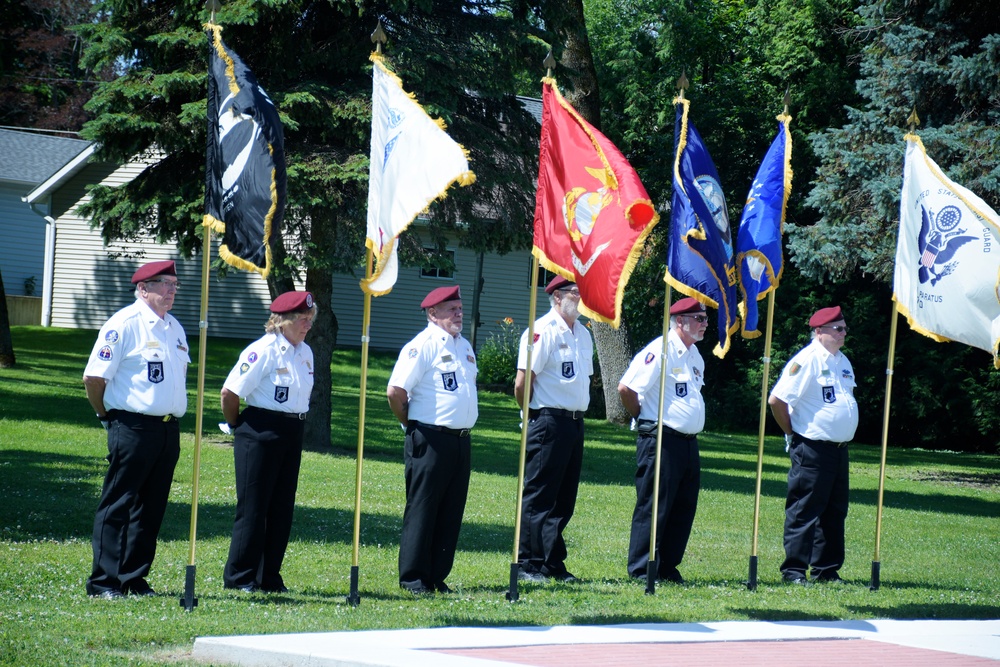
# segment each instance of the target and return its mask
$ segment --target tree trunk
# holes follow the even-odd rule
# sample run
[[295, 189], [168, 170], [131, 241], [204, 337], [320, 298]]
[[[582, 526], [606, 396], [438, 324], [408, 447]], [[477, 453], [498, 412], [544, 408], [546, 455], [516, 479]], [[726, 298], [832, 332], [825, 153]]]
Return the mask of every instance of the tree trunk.
[[[567, 75], [573, 85], [572, 91], [564, 91], [565, 96], [584, 119], [600, 130], [600, 94], [585, 22], [582, 0], [567, 0], [564, 6], [565, 36], [566, 42], [560, 63], [567, 71]], [[628, 422], [629, 416], [622, 405], [617, 392], [618, 382], [627, 369], [633, 355], [633, 348], [628, 326], [623, 314], [619, 328], [615, 329], [609, 325], [596, 322], [592, 324], [605, 403], [606, 417], [610, 422], [623, 424]]]
[[0, 368], [9, 368], [15, 366], [15, 357], [12, 340], [9, 316], [6, 303], [5, 291], [3, 285], [2, 274], [0, 274]]
[[[321, 260], [308, 267], [306, 277], [306, 289], [311, 292], [318, 307], [317, 314], [307, 340], [314, 354], [314, 385], [310, 401], [310, 409], [304, 436], [304, 446], [309, 450], [326, 452], [330, 450], [331, 444], [332, 375], [331, 368], [333, 352], [336, 346], [338, 331], [338, 322], [333, 310], [332, 270]], [[336, 213], [314, 211], [310, 233], [310, 240], [314, 247], [314, 256], [319, 258], [332, 256], [338, 224]]]

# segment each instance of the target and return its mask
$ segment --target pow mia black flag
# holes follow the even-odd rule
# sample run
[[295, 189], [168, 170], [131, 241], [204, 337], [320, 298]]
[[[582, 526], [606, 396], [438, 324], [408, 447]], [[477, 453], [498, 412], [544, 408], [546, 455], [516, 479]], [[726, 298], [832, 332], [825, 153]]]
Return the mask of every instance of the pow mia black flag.
[[279, 232], [286, 202], [286, 173], [282, 127], [277, 110], [250, 70], [221, 39], [221, 25], [206, 24], [210, 43], [207, 109], [208, 135], [206, 158], [206, 184], [204, 224], [224, 235], [219, 257], [238, 269], [258, 272], [266, 279], [271, 267], [271, 239]]

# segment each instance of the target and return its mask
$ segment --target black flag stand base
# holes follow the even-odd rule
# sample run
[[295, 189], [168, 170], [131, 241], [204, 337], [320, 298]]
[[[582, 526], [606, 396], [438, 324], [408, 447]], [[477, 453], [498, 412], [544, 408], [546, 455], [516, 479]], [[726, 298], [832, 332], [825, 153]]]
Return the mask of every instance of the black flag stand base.
[[519, 600], [518, 579], [519, 566], [517, 562], [512, 562], [510, 565], [509, 584], [509, 588], [506, 594], [506, 599], [511, 602], [515, 602]]
[[650, 560], [647, 565], [646, 585], [645, 594], [648, 595], [655, 595], [655, 584], [657, 577], [658, 566], [655, 560]]
[[184, 594], [180, 600], [180, 605], [187, 611], [192, 611], [198, 604], [198, 599], [194, 596], [194, 592], [196, 576], [196, 565], [186, 565], [185, 589]]
[[757, 587], [758, 556], [750, 556], [749, 563], [749, 574], [747, 584], [747, 589], [750, 591], [756, 591]]
[[880, 561], [872, 561], [871, 578], [870, 590], [875, 591], [879, 590], [880, 586]]
[[360, 603], [360, 597], [358, 588], [359, 578], [359, 570], [358, 566], [352, 566], [350, 573], [350, 592], [346, 600], [352, 607], [357, 607]]

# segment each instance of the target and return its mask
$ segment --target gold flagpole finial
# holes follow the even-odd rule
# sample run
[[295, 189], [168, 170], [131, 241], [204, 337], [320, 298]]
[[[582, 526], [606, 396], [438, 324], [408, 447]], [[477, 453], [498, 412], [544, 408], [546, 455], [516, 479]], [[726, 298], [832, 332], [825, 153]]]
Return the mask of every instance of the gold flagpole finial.
[[215, 24], [215, 13], [221, 9], [221, 4], [220, 0], [206, 0], [206, 8], [210, 13], [210, 23]]
[[557, 67], [557, 61], [555, 60], [551, 47], [548, 53], [543, 62], [543, 64], [547, 70], [546, 78], [551, 78], [553, 70]]
[[790, 85], [786, 89], [784, 96], [783, 101], [784, 106], [783, 115], [789, 115], [789, 110], [791, 98], [790, 97]]
[[907, 119], [908, 124], [910, 133], [915, 132], [916, 127], [921, 123], [914, 106], [911, 113]]
[[683, 100], [685, 96], [685, 91], [689, 86], [689, 81], [686, 76], [686, 70], [682, 70], [682, 74], [677, 81], [677, 86], [679, 90], [679, 99]]
[[382, 25], [381, 20], [379, 20], [376, 28], [371, 35], [371, 40], [376, 46], [376, 53], [381, 54], [383, 44], [387, 43], [387, 36]]

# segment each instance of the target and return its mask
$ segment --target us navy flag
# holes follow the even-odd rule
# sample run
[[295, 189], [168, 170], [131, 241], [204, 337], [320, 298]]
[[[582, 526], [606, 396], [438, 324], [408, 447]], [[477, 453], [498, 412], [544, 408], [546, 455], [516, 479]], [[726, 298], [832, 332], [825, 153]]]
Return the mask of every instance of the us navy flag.
[[221, 26], [207, 24], [211, 44], [209, 60], [208, 93], [208, 136], [206, 156], [206, 184], [204, 224], [224, 235], [219, 256], [229, 264], [240, 269], [259, 272], [265, 278], [271, 269], [271, 241], [280, 229], [286, 202], [286, 174], [282, 127], [277, 110], [250, 70], [221, 40]]
[[676, 107], [675, 139], [676, 153], [674, 168], [670, 239], [665, 280], [678, 291], [718, 310], [718, 343], [712, 353], [723, 358], [730, 347], [730, 335], [738, 329], [736, 294], [736, 272], [733, 255], [733, 245], [727, 207], [716, 170], [707, 149], [695, 128], [688, 120], [688, 100], [680, 98], [674, 100]]

